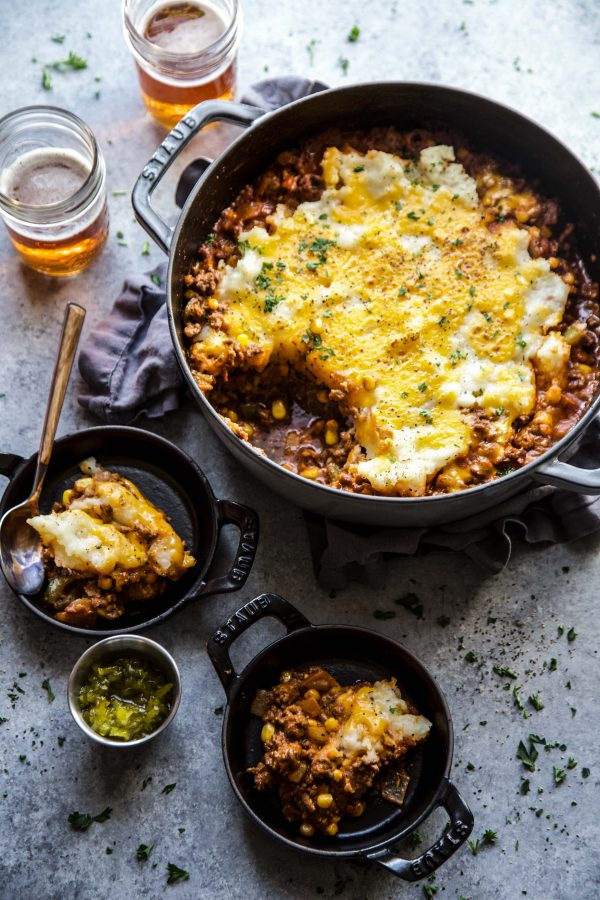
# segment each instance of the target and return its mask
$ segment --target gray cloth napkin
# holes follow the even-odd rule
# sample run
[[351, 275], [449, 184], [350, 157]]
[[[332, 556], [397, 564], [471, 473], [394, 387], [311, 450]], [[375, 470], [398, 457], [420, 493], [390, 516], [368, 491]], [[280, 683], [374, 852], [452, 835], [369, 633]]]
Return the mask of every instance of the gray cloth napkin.
[[[520, 537], [529, 543], [567, 542], [600, 530], [600, 498], [584, 496], [547, 486], [534, 486], [492, 509], [456, 523], [433, 528], [371, 528], [335, 522], [313, 514], [305, 513], [316, 575], [323, 588], [339, 589], [351, 579], [376, 586], [383, 582], [386, 559], [427, 553], [434, 549], [460, 550], [492, 573], [503, 569], [510, 557], [513, 539]], [[160, 265], [154, 272], [128, 278], [108, 317], [93, 329], [80, 349], [79, 368], [87, 387], [79, 396], [79, 404], [106, 423], [129, 424], [142, 415], [155, 419], [179, 407], [186, 389], [171, 345], [164, 291], [166, 264]], [[323, 83], [293, 76], [262, 80], [247, 91], [242, 101], [271, 110], [328, 87]], [[584, 437], [573, 461], [584, 468], [597, 464], [596, 448], [600, 437], [600, 423], [594, 422]], [[202, 159], [192, 162], [181, 175], [177, 190], [177, 201], [181, 205], [208, 163]]]

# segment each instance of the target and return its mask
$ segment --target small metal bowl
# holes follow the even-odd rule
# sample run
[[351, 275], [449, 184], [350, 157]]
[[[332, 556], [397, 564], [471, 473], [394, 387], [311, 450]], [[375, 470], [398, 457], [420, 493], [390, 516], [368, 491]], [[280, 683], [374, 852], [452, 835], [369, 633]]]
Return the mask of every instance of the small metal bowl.
[[[120, 635], [107, 638], [98, 642], [86, 650], [75, 664], [69, 677], [68, 690], [69, 707], [75, 721], [86, 735], [100, 744], [114, 748], [133, 747], [148, 742], [166, 729], [173, 719], [178, 709], [181, 696], [181, 681], [178, 668], [173, 658], [164, 647], [152, 640], [138, 635]], [[132, 652], [145, 657], [164, 673], [167, 678], [173, 685], [173, 700], [171, 708], [167, 716], [157, 729], [149, 734], [137, 739], [128, 741], [119, 741], [101, 736], [88, 725], [83, 716], [79, 703], [79, 694], [83, 683], [92, 665], [100, 661], [105, 661], [127, 652]]]

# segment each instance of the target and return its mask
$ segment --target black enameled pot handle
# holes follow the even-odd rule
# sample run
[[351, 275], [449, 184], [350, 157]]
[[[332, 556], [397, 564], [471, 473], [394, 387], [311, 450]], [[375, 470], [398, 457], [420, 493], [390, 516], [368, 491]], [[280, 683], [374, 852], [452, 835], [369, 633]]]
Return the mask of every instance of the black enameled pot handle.
[[429, 849], [415, 859], [404, 859], [389, 849], [364, 854], [369, 860], [377, 862], [397, 876], [407, 881], [416, 881], [428, 876], [446, 861], [465, 841], [471, 833], [474, 822], [473, 816], [454, 784], [445, 778], [436, 799], [435, 806], [443, 805], [450, 818], [450, 827]]
[[211, 100], [200, 103], [186, 114], [164, 139], [145, 166], [133, 189], [132, 196], [132, 203], [135, 214], [141, 225], [164, 252], [168, 253], [174, 231], [174, 227], [165, 222], [156, 212], [150, 203], [152, 194], [167, 171], [182, 150], [203, 127], [215, 121], [223, 121], [242, 126], [249, 126], [267, 111], [252, 106], [226, 101]]
[[4, 476], [11, 480], [16, 471], [24, 461], [24, 458], [16, 454], [10, 454], [0, 453], [0, 475]]
[[225, 524], [235, 524], [241, 533], [233, 562], [228, 572], [224, 575], [208, 580], [195, 596], [225, 592], [237, 590], [245, 584], [254, 562], [258, 544], [259, 530], [259, 521], [257, 513], [251, 508], [230, 500], [217, 500], [217, 525], [219, 532]]
[[237, 638], [257, 621], [265, 617], [276, 617], [286, 628], [288, 633], [302, 628], [311, 627], [312, 623], [291, 604], [279, 595], [265, 592], [247, 603], [239, 609], [216, 631], [207, 643], [208, 654], [228, 696], [231, 686], [238, 676], [230, 659], [229, 648]]

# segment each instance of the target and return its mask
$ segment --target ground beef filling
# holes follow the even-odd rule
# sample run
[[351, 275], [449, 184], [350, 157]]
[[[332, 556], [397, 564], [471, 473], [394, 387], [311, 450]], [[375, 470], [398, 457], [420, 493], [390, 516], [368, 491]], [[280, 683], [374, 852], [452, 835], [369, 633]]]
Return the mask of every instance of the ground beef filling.
[[[495, 443], [489, 431], [489, 420], [482, 415], [475, 424], [476, 444], [455, 463], [461, 477], [441, 473], [427, 484], [426, 494], [445, 493], [486, 482], [524, 466], [567, 434], [587, 409], [597, 389], [600, 324], [599, 290], [577, 248], [573, 226], [563, 220], [557, 200], [544, 198], [516, 167], [470, 149], [461, 137], [443, 130], [400, 132], [393, 128], [376, 128], [366, 133], [331, 130], [307, 141], [302, 147], [281, 153], [271, 167], [251, 185], [246, 186], [231, 206], [223, 212], [209, 239], [199, 247], [198, 258], [186, 276], [185, 336], [191, 344], [206, 324], [219, 329], [225, 312], [213, 295], [219, 281], [219, 263], [233, 264], [244, 252], [238, 241], [240, 234], [257, 224], [269, 228], [266, 220], [281, 202], [291, 211], [301, 203], [318, 199], [323, 189], [321, 162], [324, 150], [331, 146], [363, 152], [374, 149], [397, 154], [403, 158], [415, 157], [426, 147], [442, 143], [454, 146], [457, 159], [475, 181], [491, 235], [502, 221], [513, 220], [529, 233], [529, 254], [549, 259], [551, 268], [571, 287], [564, 317], [557, 329], [572, 343], [565, 385], [547, 385], [538, 377], [536, 405], [531, 414], [515, 421], [511, 440], [504, 447]], [[233, 355], [227, 370], [215, 377], [188, 358], [198, 384], [236, 434], [285, 468], [323, 484], [358, 493], [377, 493], [353, 468], [365, 451], [357, 445], [351, 424], [352, 411], [345, 408], [342, 394], [317, 385], [308, 372], [290, 372], [288, 364], [271, 363], [259, 374], [250, 367], [251, 360]]]
[[376, 758], [372, 753], [347, 754], [335, 749], [331, 739], [348, 716], [349, 695], [364, 685], [354, 685], [350, 688], [342, 687], [331, 674], [322, 668], [311, 667], [301, 672], [283, 672], [279, 683], [271, 690], [258, 692], [250, 710], [263, 720], [261, 736], [264, 748], [263, 758], [256, 766], [248, 770], [258, 791], [278, 794], [283, 815], [288, 821], [299, 824], [300, 834], [307, 838], [318, 832], [330, 836], [337, 834], [340, 820], [346, 817], [358, 817], [363, 814], [369, 793], [376, 790], [398, 805], [402, 805], [408, 782], [404, 761], [405, 755], [421, 739], [407, 735], [401, 740], [394, 740], [389, 732], [383, 735], [381, 748]]

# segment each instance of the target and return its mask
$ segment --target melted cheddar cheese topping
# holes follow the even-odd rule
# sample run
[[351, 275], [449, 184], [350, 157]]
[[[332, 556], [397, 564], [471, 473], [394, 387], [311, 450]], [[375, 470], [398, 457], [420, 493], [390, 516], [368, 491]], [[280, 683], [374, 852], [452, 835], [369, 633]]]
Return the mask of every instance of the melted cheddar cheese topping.
[[544, 260], [529, 256], [527, 231], [508, 221], [489, 231], [474, 183], [447, 145], [424, 149], [415, 162], [372, 150], [365, 155], [328, 148], [322, 162], [325, 190], [318, 201], [301, 203], [293, 212], [280, 205], [270, 220], [270, 228], [256, 227], [240, 236], [245, 255], [234, 265], [224, 265], [215, 295], [226, 311], [222, 329], [205, 325], [190, 353], [216, 371], [232, 342], [249, 367], [261, 371], [270, 361], [285, 361], [310, 373], [319, 383], [343, 392], [345, 409], [353, 419], [357, 440], [366, 452], [355, 468], [380, 494], [423, 495], [431, 478], [451, 466], [478, 442], [474, 430], [477, 417], [485, 417], [500, 454], [510, 438], [514, 419], [532, 412], [536, 399], [536, 368], [550, 381], [562, 377], [569, 359], [569, 346], [559, 333], [547, 331], [561, 322], [569, 289]]
[[111, 575], [117, 570], [128, 571], [145, 566], [157, 575], [175, 580], [182, 576], [186, 570], [195, 564], [195, 560], [162, 511], [158, 510], [131, 481], [121, 476], [106, 478], [106, 470], [99, 469], [92, 459], [81, 465], [91, 474], [77, 480], [74, 487], [83, 494], [73, 500], [71, 491], [66, 491], [62, 501], [66, 508], [46, 515], [39, 515], [26, 520], [39, 534], [44, 545], [50, 550], [57, 566], [90, 575]]

